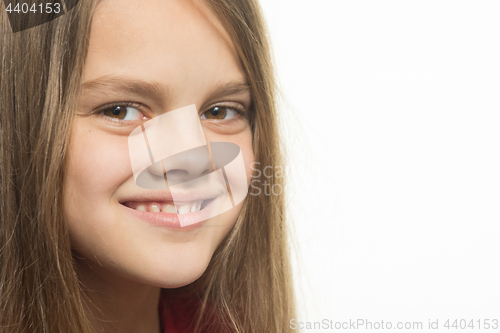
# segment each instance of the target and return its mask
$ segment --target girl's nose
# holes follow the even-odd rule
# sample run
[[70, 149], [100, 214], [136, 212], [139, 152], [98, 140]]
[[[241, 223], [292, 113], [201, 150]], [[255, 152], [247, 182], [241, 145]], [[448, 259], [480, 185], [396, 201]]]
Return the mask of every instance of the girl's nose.
[[210, 157], [207, 145], [205, 145], [181, 152], [155, 163], [148, 168], [148, 171], [154, 175], [162, 178], [166, 176], [167, 181], [170, 186], [189, 181], [212, 172]]

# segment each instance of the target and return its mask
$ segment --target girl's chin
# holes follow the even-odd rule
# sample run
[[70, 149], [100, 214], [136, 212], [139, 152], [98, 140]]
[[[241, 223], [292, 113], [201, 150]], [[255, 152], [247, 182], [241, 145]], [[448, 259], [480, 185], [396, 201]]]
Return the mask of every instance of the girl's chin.
[[141, 280], [146, 284], [152, 286], [168, 289], [178, 288], [186, 286], [194, 282], [200, 278], [206, 270], [208, 266], [209, 260], [205, 263], [199, 263], [190, 267], [190, 265], [185, 265], [181, 266], [176, 269], [170, 269], [166, 271], [159, 272], [155, 272], [156, 278], [145, 280]]

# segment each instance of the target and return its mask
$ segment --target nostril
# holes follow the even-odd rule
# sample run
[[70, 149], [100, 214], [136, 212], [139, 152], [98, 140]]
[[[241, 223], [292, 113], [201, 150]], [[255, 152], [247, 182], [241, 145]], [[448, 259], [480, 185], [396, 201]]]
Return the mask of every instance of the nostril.
[[166, 174], [166, 178], [169, 185], [175, 185], [180, 183], [187, 182], [200, 177], [210, 174], [213, 171], [206, 169], [201, 173], [195, 172], [190, 172], [186, 170], [180, 169], [175, 169], [173, 170], [169, 170]]
[[163, 177], [164, 173], [164, 169], [162, 163], [162, 161], [159, 161], [149, 166], [148, 169], [154, 175]]
[[189, 172], [185, 170], [181, 169], [172, 169], [174, 170], [169, 170], [166, 174], [167, 181], [169, 185], [173, 185], [191, 180], [190, 178], [196, 178], [194, 177], [190, 177]]
[[173, 169], [175, 170], [170, 170], [166, 173], [167, 175], [167, 177], [187, 177], [189, 174], [189, 172], [185, 170], [179, 169]]

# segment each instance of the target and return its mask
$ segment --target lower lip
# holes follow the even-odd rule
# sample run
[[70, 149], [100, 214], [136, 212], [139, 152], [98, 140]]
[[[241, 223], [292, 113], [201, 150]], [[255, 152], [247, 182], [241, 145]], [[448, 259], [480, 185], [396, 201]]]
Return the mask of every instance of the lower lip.
[[185, 226], [181, 226], [180, 220], [178, 214], [172, 213], [157, 212], [153, 213], [149, 212], [141, 211], [128, 207], [122, 204], [121, 206], [125, 208], [132, 215], [152, 225], [163, 226], [167, 227], [171, 229], [186, 230], [198, 228], [208, 220], [212, 209], [217, 199], [207, 204], [204, 208], [196, 212], [192, 212], [180, 215], [185, 223]]

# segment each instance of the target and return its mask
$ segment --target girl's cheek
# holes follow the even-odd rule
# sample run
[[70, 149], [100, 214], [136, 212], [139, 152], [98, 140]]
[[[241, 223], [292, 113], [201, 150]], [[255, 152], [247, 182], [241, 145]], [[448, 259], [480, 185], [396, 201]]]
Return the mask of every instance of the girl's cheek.
[[67, 174], [71, 183], [81, 190], [86, 193], [97, 192], [101, 193], [106, 192], [113, 191], [116, 186], [122, 183], [132, 175], [132, 171], [128, 151], [128, 141], [126, 136], [118, 136], [97, 130], [94, 130], [83, 124], [77, 122], [73, 137], [71, 143], [69, 155], [69, 169]]
[[252, 135], [251, 130], [248, 125], [245, 130], [237, 134], [233, 135], [221, 135], [213, 132], [204, 128], [205, 138], [210, 142], [229, 142], [237, 144], [240, 147], [244, 163], [247, 176], [247, 184], [250, 184], [253, 169], [251, 167], [254, 161], [254, 157], [252, 139]]

